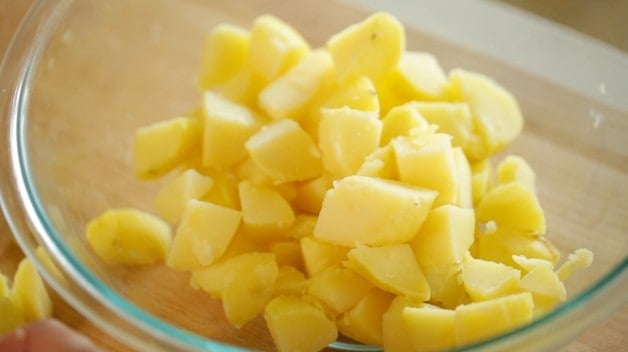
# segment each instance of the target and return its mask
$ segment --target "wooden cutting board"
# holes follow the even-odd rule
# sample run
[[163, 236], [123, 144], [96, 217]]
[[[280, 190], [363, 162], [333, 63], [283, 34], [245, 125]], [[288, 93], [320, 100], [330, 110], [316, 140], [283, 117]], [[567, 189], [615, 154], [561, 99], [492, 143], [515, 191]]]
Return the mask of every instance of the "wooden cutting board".
[[[322, 44], [329, 35], [364, 17], [366, 12], [343, 3], [308, 0], [288, 2], [273, 0], [238, 2], [223, 0], [209, 3], [213, 10], [199, 10], [201, 1], [189, 1], [184, 9], [177, 9], [191, 23], [197, 23], [184, 33], [177, 33], [175, 27], [167, 27], [170, 32], [164, 33], [165, 24], [154, 28], [154, 38], [146, 38], [149, 46], [151, 40], [159, 41], [161, 36], [189, 35], [198, 39], [210, 27], [209, 23], [218, 19], [247, 26], [254, 17], [273, 8], [273, 13], [300, 28], [304, 28], [304, 36], [316, 46]], [[418, 50], [426, 50], [437, 54], [444, 66], [450, 68], [458, 65], [488, 73], [505, 83], [517, 93], [534, 89], [534, 94], [526, 93], [525, 98], [529, 100], [551, 93], [554, 87], [530, 76], [533, 83], [527, 83], [520, 79], [524, 74], [511, 75], [511, 68], [471, 52], [461, 50], [416, 31], [409, 30], [409, 45]], [[628, 336], [628, 307], [624, 306], [609, 318], [595, 325], [566, 347], [566, 351], [621, 351], [627, 349], [624, 336]], [[118, 351], [130, 350], [102, 332], [93, 324], [84, 318], [53, 293], [56, 317], [77, 330], [89, 336], [108, 350]], [[150, 89], [157, 81], [149, 80], [139, 83], [129, 82], [129, 91], [137, 92], [144, 87], [153, 99], [166, 99], [174, 95], [180, 96], [166, 110], [158, 112], [164, 117], [180, 113], [194, 103], [196, 96], [190, 85], [179, 93], [176, 88]], [[3, 54], [10, 37], [31, 1], [0, 0], [0, 54]], [[11, 235], [5, 220], [0, 220], [0, 271], [11, 275], [22, 257], [21, 252], [11, 239]], [[535, 129], [534, 123], [530, 125], [531, 131], [525, 142], [518, 146], [519, 150], [528, 150], [532, 153], [542, 154], [546, 146], [540, 139], [544, 134], [559, 131], [562, 126], [558, 122], [548, 130]], [[156, 69], [162, 69], [172, 82], [186, 80], [177, 75], [186, 75], [191, 70], [173, 68], [153, 57], [146, 57], [147, 64]], [[72, 55], [56, 59], [57, 74], [62, 74], [62, 67], [75, 70], [69, 74], [70, 79], [78, 77], [76, 71], [82, 69], [84, 74], [89, 74], [89, 68], [74, 62]], [[134, 27], [131, 20], [133, 13], [128, 13], [123, 21], [110, 30], [119, 34], [126, 30], [134, 31], [135, 35], [140, 35], [143, 29]], [[540, 104], [527, 107], [527, 113], [551, 116], [557, 111], [555, 106]], [[620, 151], [625, 145], [603, 146], [610, 151], [605, 162], [610, 165], [615, 163], [622, 164]], [[584, 104], [579, 98], [565, 93], [554, 104]], [[181, 65], [197, 65], [196, 56], [181, 57]], [[121, 153], [126, 145], [113, 146], [117, 141], [113, 136], [110, 140], [113, 150]], [[104, 9], [110, 14], [122, 10], [113, 5]], [[624, 167], [614, 171], [618, 179], [627, 172]], [[79, 28], [86, 23], [76, 22], [68, 24], [69, 28]], [[51, 98], [69, 93], [49, 91]], [[142, 15], [159, 17], [162, 13], [147, 12]], [[591, 161], [585, 155], [582, 168], [586, 168]], [[546, 166], [547, 162], [539, 157], [536, 165]], [[251, 333], [253, 337], [265, 334], [254, 329]], [[142, 125], [141, 119], [130, 122], [134, 126]], [[81, 33], [76, 32], [74, 40], [81, 40]], [[149, 301], [143, 304], [157, 306], [158, 302]], [[155, 46], [151, 49], [158, 53], [160, 49]], [[135, 60], [143, 59], [130, 53]], [[80, 140], [82, 136], [68, 136]], [[549, 180], [557, 185], [560, 180]], [[114, 25], [103, 21], [102, 25]], [[99, 128], [106, 128], [106, 124], [101, 124]], [[123, 109], [119, 105], [112, 109]], [[115, 45], [111, 40], [107, 45]], [[146, 43], [138, 41], [138, 46]], [[106, 82], [106, 74], [101, 79]], [[166, 7], [162, 7], [160, 11], [165, 11]]]

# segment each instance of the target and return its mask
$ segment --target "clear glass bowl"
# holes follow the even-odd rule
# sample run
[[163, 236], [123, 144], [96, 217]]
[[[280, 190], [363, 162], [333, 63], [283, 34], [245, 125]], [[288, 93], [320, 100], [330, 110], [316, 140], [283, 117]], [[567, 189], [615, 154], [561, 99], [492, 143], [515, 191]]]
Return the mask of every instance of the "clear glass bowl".
[[[227, 351], [245, 349], [272, 350], [272, 342], [261, 319], [236, 330], [226, 322], [219, 303], [188, 287], [187, 277], [161, 267], [127, 269], [103, 265], [88, 249], [83, 232], [87, 221], [109, 207], [130, 206], [151, 210], [151, 197], [159, 183], [135, 180], [130, 152], [136, 128], [192, 110], [200, 97], [196, 87], [200, 51], [206, 33], [217, 23], [228, 22], [246, 26], [260, 13], [273, 13], [295, 25], [314, 46], [322, 45], [328, 36], [364, 17], [366, 13], [341, 3], [307, 2], [118, 0], [107, 1], [89, 0], [81, 1], [58, 0], [37, 2], [19, 29], [8, 52], [1, 73], [2, 137], [0, 151], [0, 166], [3, 209], [22, 249], [35, 261], [34, 250], [39, 244], [50, 252], [65, 278], [61, 278], [37, 261], [45, 279], [64, 300], [115, 339], [137, 350], [200, 350]], [[628, 204], [628, 112], [579, 95], [546, 79], [522, 72], [509, 65], [408, 28], [408, 48], [434, 52], [446, 69], [459, 66], [490, 74], [517, 96], [526, 116], [525, 132], [506, 152], [524, 155], [537, 171], [539, 194], [548, 219], [549, 235], [564, 255], [584, 246], [595, 253], [594, 265], [567, 282], [569, 300], [550, 314], [509, 333], [466, 347], [472, 351], [497, 350], [555, 350], [626, 301], [627, 281], [628, 225], [626, 215]], [[335, 348], [365, 350], [370, 347], [339, 344]]]

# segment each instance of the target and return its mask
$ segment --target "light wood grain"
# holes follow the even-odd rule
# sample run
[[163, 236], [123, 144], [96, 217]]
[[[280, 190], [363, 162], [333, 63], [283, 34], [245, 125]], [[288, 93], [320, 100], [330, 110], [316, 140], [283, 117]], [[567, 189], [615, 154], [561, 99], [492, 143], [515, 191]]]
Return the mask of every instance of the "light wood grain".
[[[40, 126], [29, 132], [48, 144], [33, 156], [33, 163], [48, 173], [37, 178], [43, 197], [52, 203], [68, 194], [88, 194], [89, 201], [78, 197], [58, 206], [73, 210], [76, 222], [64, 221], [69, 233], [80, 235], [86, 219], [113, 204], [147, 207], [154, 187], [132, 179], [128, 153], [134, 129], [146, 123], [183, 113], [194, 107], [198, 98], [194, 85], [199, 49], [206, 31], [215, 23], [224, 20], [247, 26], [253, 17], [273, 7], [273, 13], [296, 25], [315, 46], [322, 44], [329, 35], [364, 16], [364, 12], [341, 3], [316, 1], [286, 2], [275, 0], [237, 2], [213, 1], [208, 8], [200, 1], [190, 1], [176, 9], [178, 17], [169, 22], [167, 12], [171, 7], [163, 2], [151, 9], [142, 9], [119, 2], [107, 7], [95, 1], [85, 1], [71, 9], [86, 15], [65, 23], [60, 30], [67, 32], [52, 43], [44, 59], [47, 67], [39, 76], [34, 93], [34, 116], [50, 116], [50, 120], [40, 118]], [[409, 31], [408, 42], [412, 48], [434, 52], [446, 68], [461, 66], [486, 72], [510, 88], [520, 99], [528, 120], [524, 135], [510, 150], [526, 156], [539, 171], [539, 189], [542, 203], [546, 205], [551, 231], [565, 252], [588, 244], [591, 229], [604, 229], [593, 251], [608, 254], [597, 258], [592, 274], [604, 272], [626, 251], [626, 200], [615, 201], [615, 209], [606, 209], [605, 204], [626, 192], [626, 145], [619, 134], [628, 131], [626, 115], [597, 105], [542, 81], [475, 53], [458, 49], [421, 33]], [[94, 264], [99, 273], [119, 278], [111, 284], [141, 307], [198, 333], [225, 337], [226, 341], [250, 344], [260, 349], [271, 349], [269, 336], [260, 323], [249, 324], [237, 333], [226, 328], [218, 303], [201, 293], [187, 288], [187, 277], [163, 268], [135, 270], [108, 269]], [[628, 307], [624, 306], [609, 318], [592, 327], [566, 347], [566, 351], [625, 351], [628, 332]], [[95, 340], [107, 350], [124, 351], [131, 350], [102, 332], [54, 294], [56, 317]], [[0, 0], [0, 55], [4, 52], [9, 37], [30, 1]], [[11, 275], [23, 255], [12, 240], [4, 218], [0, 222], [0, 270]], [[570, 113], [588, 114], [592, 110], [607, 117], [601, 129], [592, 130], [590, 116], [571, 119]], [[152, 25], [150, 33], [133, 21], [135, 15]], [[94, 168], [116, 182], [107, 182], [93, 176]], [[579, 292], [588, 282], [570, 283], [570, 291]], [[94, 83], [94, 90], [76, 91], [84, 81]], [[153, 105], [136, 103], [138, 98], [159, 103]], [[184, 28], [175, 26], [182, 18], [190, 24]], [[573, 205], [583, 202], [592, 203], [587, 209]], [[583, 189], [589, 189], [597, 196], [588, 198]], [[91, 65], [96, 61], [104, 65], [95, 71]], [[593, 134], [603, 134], [606, 142], [602, 143]], [[112, 72], [125, 78], [111, 81]], [[86, 148], [75, 148], [72, 143], [83, 143]], [[72, 142], [66, 148], [57, 141]], [[67, 165], [75, 163], [70, 176]], [[90, 140], [99, 140], [99, 145], [91, 145]], [[112, 124], [117, 126], [115, 131], [107, 130]], [[67, 123], [60, 123], [59, 118], [67, 118]], [[135, 40], [132, 46], [126, 41], [130, 38]], [[174, 317], [171, 311], [182, 311]], [[606, 184], [593, 184], [601, 179]], [[189, 309], [191, 303], [199, 309]], [[58, 86], [62, 79], [67, 85]]]

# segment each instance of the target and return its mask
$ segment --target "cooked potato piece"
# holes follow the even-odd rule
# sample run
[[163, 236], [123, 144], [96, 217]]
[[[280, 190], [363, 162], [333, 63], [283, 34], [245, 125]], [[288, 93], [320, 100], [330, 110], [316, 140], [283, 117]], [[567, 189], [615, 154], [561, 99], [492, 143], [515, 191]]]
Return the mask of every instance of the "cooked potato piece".
[[407, 51], [402, 54], [397, 65], [396, 69], [392, 71], [391, 76], [392, 86], [397, 94], [407, 100], [446, 100], [448, 93], [448, 80], [436, 57], [430, 53], [422, 52]]
[[214, 182], [212, 178], [204, 175], [193, 169], [188, 169], [175, 177], [162, 186], [155, 197], [154, 202], [155, 208], [160, 217], [172, 224], [178, 223], [181, 218], [185, 207], [188, 200], [201, 198], [204, 195], [212, 188]]
[[374, 113], [351, 109], [344, 107], [337, 109], [322, 109], [319, 129], [318, 142], [322, 155], [322, 160], [325, 170], [336, 178], [340, 178], [355, 174], [358, 170], [366, 157], [378, 147], [382, 128], [382, 123]]
[[308, 293], [324, 306], [328, 317], [335, 317], [347, 311], [357, 304], [369, 291], [374, 285], [351, 269], [345, 267], [335, 266], [331, 266], [319, 272], [311, 277], [310, 285], [308, 289]]
[[138, 129], [135, 137], [134, 152], [135, 173], [137, 177], [145, 179], [156, 178], [162, 176], [176, 167], [180, 163], [184, 161], [190, 151], [200, 142], [201, 130], [200, 125], [196, 119], [185, 117], [177, 117], [166, 121], [160, 122]]
[[270, 15], [263, 15], [256, 18], [253, 23], [251, 31], [251, 37], [249, 61], [249, 66], [255, 74], [260, 76], [264, 83], [268, 83], [302, 60], [310, 51], [309, 45], [304, 39], [296, 30], [286, 23], [278, 18]]
[[272, 296], [273, 297], [284, 295], [300, 296], [304, 295], [310, 283], [309, 281], [301, 271], [289, 265], [282, 265], [284, 266], [279, 266], [277, 280], [276, 280]]
[[329, 344], [337, 339], [338, 333], [336, 326], [333, 321], [328, 318], [322, 310], [301, 298], [292, 296], [279, 296], [270, 301], [264, 311], [264, 316], [269, 330], [277, 347], [278, 351], [283, 352], [301, 351], [304, 352], [315, 352], [323, 349]]
[[403, 312], [406, 307], [416, 306], [417, 304], [413, 302], [406, 297], [402, 296], [396, 296], [391, 303], [389, 307], [382, 317], [383, 342], [382, 346], [386, 352], [405, 352], [413, 350], [412, 337], [408, 329], [406, 328], [403, 316]]
[[279, 266], [290, 266], [295, 268], [299, 270], [304, 270], [303, 256], [302, 255], [300, 242], [297, 240], [283, 240], [271, 244], [270, 248], [271, 252], [275, 254], [276, 261]]
[[295, 220], [295, 215], [290, 205], [281, 195], [278, 191], [266, 186], [253, 183], [245, 180], [239, 183], [239, 192], [242, 210], [242, 217], [244, 228], [247, 232], [255, 238], [266, 239], [273, 239], [282, 237], [282, 232], [291, 226]]
[[336, 322], [338, 329], [342, 334], [362, 343], [381, 346], [383, 343], [383, 332], [382, 317], [389, 307], [395, 296], [388, 292], [383, 291], [377, 288], [372, 288], [355, 306], [341, 316]]
[[381, 136], [380, 145], [384, 146], [389, 144], [392, 139], [402, 136], [405, 137], [411, 137], [413, 129], [428, 129], [429, 124], [414, 105], [414, 104], [409, 103], [397, 106], [388, 111], [386, 115], [382, 118], [383, 123], [383, 127]]
[[310, 214], [319, 214], [326, 193], [332, 186], [332, 179], [327, 175], [323, 174], [320, 177], [298, 184], [296, 188], [296, 195], [291, 204], [299, 211]]
[[427, 122], [438, 126], [438, 132], [445, 133], [452, 136], [452, 145], [455, 147], [460, 147], [464, 149], [478, 137], [474, 135], [473, 125], [473, 121], [468, 104], [459, 102], [413, 102], [408, 104], [418, 111]]
[[327, 48], [332, 55], [339, 80], [343, 81], [365, 75], [376, 81], [394, 69], [398, 63], [405, 48], [405, 36], [404, 29], [401, 23], [391, 15], [384, 13], [375, 13], [359, 23], [350, 26], [330, 38], [327, 43]]
[[224, 82], [238, 72], [245, 65], [248, 55], [250, 43], [250, 32], [238, 26], [227, 24], [219, 24], [211, 30], [205, 41], [201, 62], [201, 69], [199, 77], [199, 87], [203, 90]]
[[223, 255], [240, 225], [242, 215], [240, 211], [206, 202], [192, 199], [186, 203], [181, 222], [178, 227], [168, 254], [166, 264], [172, 268], [182, 270], [195, 270], [211, 264]]
[[465, 208], [473, 209], [472, 176], [470, 166], [468, 160], [460, 147], [454, 147], [454, 156], [456, 164], [456, 168], [458, 181], [458, 190], [455, 205]]
[[366, 176], [392, 180], [399, 180], [398, 171], [393, 148], [389, 143], [386, 146], [375, 149], [371, 154], [367, 155], [363, 163], [358, 170], [356, 174], [362, 176]]
[[425, 278], [409, 245], [407, 244], [400, 244], [377, 247], [372, 247], [360, 246], [349, 251], [347, 255], [348, 259], [346, 265], [365, 277], [378, 287], [386, 291], [400, 295], [404, 295], [418, 301], [428, 301], [430, 298], [430, 288]]
[[404, 325], [410, 337], [413, 351], [429, 351], [444, 350], [452, 348], [456, 346], [455, 329], [455, 311], [450, 309], [445, 309], [428, 305], [424, 305], [419, 307], [404, 307], [402, 314]]
[[289, 119], [281, 119], [267, 125], [245, 142], [245, 147], [251, 158], [261, 170], [265, 173], [276, 183], [307, 180], [315, 178], [322, 174], [322, 165], [320, 153], [310, 136], [294, 121]]
[[306, 271], [309, 277], [313, 277], [325, 269], [342, 263], [346, 258], [349, 248], [333, 244], [324, 242], [312, 236], [307, 236], [300, 239], [301, 248]]
[[536, 192], [535, 179], [535, 174], [533, 170], [526, 160], [519, 156], [513, 155], [509, 155], [497, 165], [497, 183], [507, 183], [513, 181], [518, 181], [525, 187], [534, 193]]
[[346, 107], [357, 110], [378, 113], [379, 111], [379, 102], [376, 88], [372, 80], [365, 76], [360, 76], [346, 82], [335, 90], [331, 96], [322, 104], [322, 108], [339, 108]]
[[153, 215], [137, 209], [129, 208], [120, 208], [107, 210], [87, 224], [86, 233], [88, 243], [101, 260], [109, 264], [136, 265], [148, 265], [163, 262], [167, 255], [172, 238], [170, 226], [164, 221]]
[[516, 293], [521, 275], [520, 271], [504, 264], [474, 258], [467, 254], [463, 263], [460, 277], [467, 292], [474, 301], [482, 301], [492, 299], [510, 294]]
[[15, 308], [22, 314], [25, 323], [29, 323], [52, 316], [52, 302], [47, 292], [43, 282], [34, 264], [28, 258], [24, 258], [19, 264], [17, 269], [14, 275], [13, 282], [9, 295], [9, 299], [15, 304]]
[[2, 317], [0, 320], [0, 336], [6, 334], [23, 325], [27, 323], [24, 318], [24, 315], [22, 311], [16, 304], [13, 300], [8, 297], [0, 297], [0, 317]]
[[491, 160], [489, 158], [476, 162], [470, 163], [471, 173], [471, 182], [473, 201], [474, 205], [478, 204], [488, 190], [491, 182]]
[[436, 196], [436, 192], [432, 190], [417, 188], [392, 181], [363, 176], [350, 176], [335, 182], [335, 187], [327, 192], [314, 232], [315, 237], [324, 241], [348, 247], [353, 247], [357, 244], [363, 244], [377, 246], [381, 245], [405, 243], [414, 238], [428, 213]]
[[462, 263], [460, 263], [421, 267], [421, 269], [430, 287], [430, 298], [429, 302], [442, 308], [453, 309], [457, 306], [464, 303], [468, 303], [470, 300], [469, 296], [462, 284], [460, 276], [462, 268]]

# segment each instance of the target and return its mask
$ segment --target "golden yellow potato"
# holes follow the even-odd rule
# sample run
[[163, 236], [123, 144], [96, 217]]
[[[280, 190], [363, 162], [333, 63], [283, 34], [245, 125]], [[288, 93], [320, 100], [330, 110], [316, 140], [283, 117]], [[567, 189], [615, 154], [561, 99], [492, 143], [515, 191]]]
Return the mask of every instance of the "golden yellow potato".
[[515, 268], [499, 263], [474, 258], [467, 254], [464, 260], [460, 277], [467, 292], [474, 301], [483, 301], [518, 292], [518, 287], [521, 276], [521, 272]]
[[455, 323], [455, 311], [450, 309], [446, 309], [425, 305], [418, 307], [405, 307], [402, 313], [403, 321], [411, 341], [413, 351], [429, 351], [444, 350], [452, 348], [456, 346]]
[[397, 94], [407, 100], [446, 100], [448, 97], [448, 80], [436, 57], [429, 53], [423, 52], [407, 51], [402, 54], [397, 65], [396, 69], [392, 71], [390, 79], [391, 85]]
[[374, 285], [353, 270], [349, 268], [337, 266], [331, 266], [319, 272], [311, 277], [310, 283], [307, 293], [321, 303], [329, 317], [336, 317], [340, 314], [346, 312], [354, 306], [372, 289]]
[[247, 61], [250, 43], [250, 32], [240, 27], [229, 24], [219, 24], [211, 30], [205, 41], [201, 61], [201, 68], [199, 78], [199, 87], [203, 90], [224, 82], [241, 70]]
[[306, 271], [309, 277], [313, 277], [328, 267], [332, 267], [340, 264], [347, 258], [348, 248], [322, 241], [312, 236], [307, 236], [300, 239], [301, 248]]
[[212, 187], [214, 182], [212, 178], [204, 175], [193, 169], [188, 169], [168, 181], [158, 192], [154, 199], [154, 205], [158, 215], [171, 224], [176, 224], [180, 220], [187, 202], [192, 199], [198, 199], [205, 195]]
[[[51, 317], [53, 308], [51, 299], [46, 290], [44, 283], [39, 274], [36, 267], [28, 258], [24, 258], [19, 264], [14, 276], [12, 285], [8, 297], [13, 303], [18, 312], [22, 315], [25, 323], [34, 322], [38, 320]], [[5, 303], [5, 309], [11, 304]], [[19, 317], [13, 321], [19, 323]]]
[[387, 310], [395, 296], [389, 292], [383, 291], [377, 288], [372, 288], [355, 306], [345, 313], [340, 316], [336, 323], [338, 329], [342, 334], [362, 343], [381, 346], [383, 343], [383, 329], [382, 316]]

